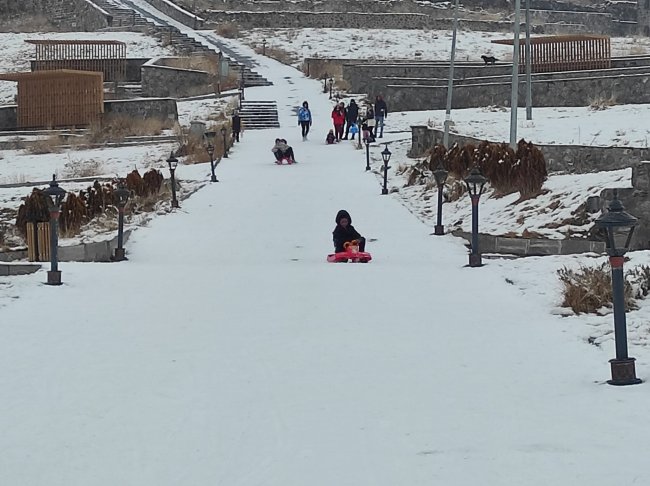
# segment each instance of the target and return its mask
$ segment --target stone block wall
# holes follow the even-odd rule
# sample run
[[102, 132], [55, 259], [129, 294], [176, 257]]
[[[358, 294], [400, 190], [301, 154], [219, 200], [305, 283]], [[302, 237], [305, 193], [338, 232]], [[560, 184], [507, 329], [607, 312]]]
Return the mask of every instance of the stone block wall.
[[[577, 174], [620, 169], [639, 165], [645, 161], [650, 160], [650, 149], [637, 147], [602, 147], [575, 145], [536, 145], [544, 155], [549, 171], [559, 171]], [[408, 156], [413, 157], [422, 157], [430, 147], [436, 144], [443, 144], [444, 130], [434, 129], [424, 126], [412, 126], [412, 144]], [[457, 144], [461, 146], [468, 144], [476, 145], [482, 141], [475, 138], [449, 133], [449, 145]], [[497, 143], [508, 142], [505, 140], [490, 140]]]
[[637, 14], [638, 30], [638, 34], [646, 36], [650, 36], [650, 3], [645, 0], [639, 0], [637, 3]]
[[203, 28], [204, 19], [188, 10], [183, 9], [182, 7], [168, 0], [148, 0], [148, 2], [157, 9], [177, 21], [193, 28]]
[[7, 105], [0, 107], [0, 130], [15, 130], [17, 127], [17, 105]]
[[[569, 78], [535, 81], [532, 86], [534, 106], [588, 106], [593, 100], [614, 98], [619, 104], [629, 104], [650, 103], [650, 74], [635, 75]], [[388, 85], [384, 92], [384, 96], [392, 111], [402, 111], [432, 109], [442, 109], [446, 107], [446, 86], [422, 86]], [[454, 87], [452, 108], [463, 108], [493, 105], [510, 106], [511, 87], [509, 82], [499, 83], [465, 84]], [[525, 106], [525, 84], [520, 82], [519, 106]]]
[[176, 100], [169, 98], [140, 98], [142, 99], [124, 100], [118, 100], [104, 101], [105, 111], [104, 116], [107, 117], [118, 115], [140, 118], [156, 118], [172, 122], [178, 119], [178, 114]]
[[141, 77], [142, 93], [145, 96], [158, 97], [169, 97], [180, 98], [215, 93], [215, 82], [218, 82], [218, 77], [210, 73], [203, 71], [176, 68], [161, 65], [159, 64], [165, 61], [157, 60], [143, 64]]

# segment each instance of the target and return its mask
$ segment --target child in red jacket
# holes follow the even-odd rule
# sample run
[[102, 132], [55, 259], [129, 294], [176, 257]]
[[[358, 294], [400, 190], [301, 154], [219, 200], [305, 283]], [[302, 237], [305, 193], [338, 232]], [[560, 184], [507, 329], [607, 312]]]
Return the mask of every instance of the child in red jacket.
[[344, 103], [339, 103], [341, 104], [336, 105], [332, 112], [332, 117], [333, 121], [336, 140], [337, 142], [343, 138], [343, 131], [345, 123], [345, 112]]

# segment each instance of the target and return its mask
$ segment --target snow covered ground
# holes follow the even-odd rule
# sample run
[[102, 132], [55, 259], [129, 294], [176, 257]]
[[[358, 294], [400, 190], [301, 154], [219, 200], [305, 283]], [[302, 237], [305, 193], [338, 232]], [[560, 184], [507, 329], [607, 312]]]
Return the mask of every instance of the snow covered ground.
[[[487, 260], [484, 268], [468, 269], [464, 241], [450, 236], [432, 237], [432, 227], [415, 217], [424, 204], [407, 190], [381, 197], [378, 173], [365, 171], [365, 156], [350, 143], [324, 145], [332, 103], [320, 91], [320, 82], [306, 79], [294, 69], [257, 56], [256, 61], [274, 86], [247, 89], [247, 100], [277, 100], [282, 129], [247, 132], [217, 171], [220, 182], [208, 185], [182, 204], [182, 208], [135, 231], [127, 247], [129, 261], [118, 264], [62, 264], [64, 286], [46, 287], [44, 270], [27, 277], [0, 278], [0, 469], [4, 484], [47, 486], [141, 484], [313, 485], [490, 484], [605, 486], [650, 483], [650, 466], [634, 459], [650, 446], [650, 430], [643, 405], [649, 385], [620, 388], [605, 385], [614, 351], [611, 315], [560, 317], [558, 267], [601, 264], [605, 257], [593, 255]], [[327, 264], [335, 213], [348, 208], [374, 259], [367, 265]], [[535, 111], [535, 134], [540, 141], [563, 140], [570, 120], [590, 134], [606, 129], [607, 117], [585, 119], [585, 110]], [[637, 374], [646, 381], [650, 375], [650, 308], [642, 301], [641, 308], [628, 314], [630, 355], [637, 358]], [[604, 174], [550, 178], [546, 187], [571, 199], [612, 184], [629, 185], [629, 170]], [[412, 162], [405, 157], [409, 136], [407, 119], [436, 120], [436, 113], [389, 114], [387, 141], [393, 154], [391, 167]], [[62, 163], [2, 151], [0, 177], [21, 178], [21, 159], [25, 179], [48, 174]], [[133, 151], [105, 149], [82, 154], [104, 160], [110, 171], [162, 157], [167, 148]], [[508, 222], [508, 199], [481, 201], [481, 219], [495, 231]], [[279, 167], [272, 163], [270, 148], [275, 137], [284, 136], [295, 149], [299, 164]], [[293, 110], [307, 98], [315, 117], [309, 141], [302, 143]], [[180, 165], [179, 179], [207, 181], [208, 166]], [[460, 206], [445, 205], [445, 222], [463, 217]], [[650, 264], [650, 252], [634, 252], [631, 264]], [[378, 169], [382, 145], [371, 147], [373, 169]], [[508, 136], [499, 130], [501, 113], [493, 112], [496, 138]], [[232, 47], [252, 55], [249, 48], [228, 40]], [[641, 114], [636, 125], [648, 126]], [[633, 118], [634, 109], [618, 118]]]

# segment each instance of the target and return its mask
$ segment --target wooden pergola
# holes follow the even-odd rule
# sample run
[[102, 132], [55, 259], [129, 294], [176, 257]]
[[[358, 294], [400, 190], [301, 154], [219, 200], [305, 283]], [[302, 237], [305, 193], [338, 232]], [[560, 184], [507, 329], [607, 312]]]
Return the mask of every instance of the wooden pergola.
[[103, 77], [101, 72], [91, 72], [72, 70], [55, 70], [46, 71], [0, 74], [0, 80], [7, 81], [14, 81], [18, 83], [17, 110], [17, 128], [48, 128], [72, 126], [85, 126], [98, 121], [104, 110]]
[[[561, 35], [555, 36], [534, 37], [530, 39], [531, 47], [531, 60], [532, 72], [536, 73], [543, 72], [601, 69], [611, 68], [611, 49], [609, 36], [597, 35]], [[519, 60], [520, 72], [524, 72], [526, 59], [525, 54], [525, 38], [520, 38]], [[500, 40], [493, 40], [492, 43], [508, 45], [514, 45], [514, 39], [504, 39]]]
[[34, 71], [63, 69], [102, 72], [106, 82], [121, 81], [125, 78], [126, 70], [126, 44], [120, 41], [112, 40], [99, 41], [81, 40], [26, 40], [25, 42], [35, 45], [36, 49], [36, 54], [32, 69]]

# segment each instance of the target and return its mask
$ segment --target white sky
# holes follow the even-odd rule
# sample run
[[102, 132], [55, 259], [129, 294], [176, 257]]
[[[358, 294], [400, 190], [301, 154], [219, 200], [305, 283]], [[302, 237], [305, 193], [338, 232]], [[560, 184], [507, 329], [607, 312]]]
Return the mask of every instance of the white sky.
[[[241, 485], [316, 486], [373, 484], [377, 486], [449, 484], [613, 486], [650, 483], [650, 467], [641, 459], [650, 442], [644, 402], [649, 385], [620, 388], [605, 385], [614, 351], [611, 315], [560, 317], [558, 267], [603, 263], [602, 255], [488, 260], [483, 268], [469, 269], [463, 240], [431, 236], [432, 227], [415, 216], [422, 204], [405, 191], [381, 197], [379, 174], [364, 172], [365, 155], [350, 144], [324, 145], [331, 106], [318, 81], [305, 79], [297, 70], [257, 57], [261, 69], [275, 85], [246, 90], [247, 100], [277, 100], [282, 129], [245, 132], [242, 141], [217, 168], [219, 183], [207, 185], [183, 202], [181, 209], [137, 229], [127, 246], [129, 261], [118, 264], [62, 263], [63, 287], [46, 287], [44, 270], [27, 277], [0, 278], [0, 469], [4, 482], [13, 485]], [[351, 212], [356, 228], [369, 239], [373, 261], [365, 265], [327, 264], [335, 213], [343, 207]], [[650, 376], [649, 307], [641, 301], [641, 309], [628, 314], [630, 355], [637, 358], [637, 375], [646, 380]], [[64, 155], [30, 158], [11, 152], [1, 152], [0, 179], [23, 169], [26, 179], [40, 177], [64, 166]], [[162, 158], [168, 147], [98, 151], [77, 155], [103, 158], [109, 173], [143, 165], [146, 158]], [[585, 195], [597, 185], [629, 184], [629, 173], [617, 173], [548, 179], [549, 189]], [[408, 137], [398, 114], [390, 114], [385, 142], [390, 142], [392, 168], [407, 163]], [[281, 135], [294, 146], [299, 165], [279, 167], [272, 163], [271, 145]], [[537, 133], [556, 140], [564, 129], [541, 119], [563, 116], [582, 122], [585, 112], [540, 112]], [[309, 142], [302, 142], [293, 109], [308, 99], [315, 117]], [[483, 198], [480, 216], [497, 228], [508, 201]], [[178, 167], [177, 175], [184, 181], [206, 181], [210, 169], [204, 164]], [[629, 265], [650, 263], [649, 252], [635, 252]], [[461, 206], [445, 206], [445, 222], [454, 221]], [[372, 166], [377, 170], [382, 146], [372, 146]], [[423, 112], [404, 117], [434, 118], [435, 113]], [[248, 48], [227, 41], [242, 53], [253, 55]], [[391, 187], [401, 187], [390, 170]]]

